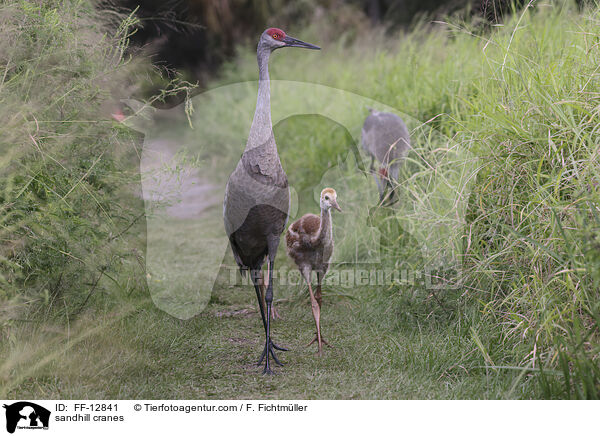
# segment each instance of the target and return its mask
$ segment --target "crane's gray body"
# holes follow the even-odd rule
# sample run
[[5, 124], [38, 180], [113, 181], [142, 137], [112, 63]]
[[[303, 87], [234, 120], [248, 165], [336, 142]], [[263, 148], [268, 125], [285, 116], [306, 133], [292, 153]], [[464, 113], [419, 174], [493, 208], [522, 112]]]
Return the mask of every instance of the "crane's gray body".
[[400, 117], [392, 113], [378, 111], [370, 108], [370, 114], [365, 120], [362, 130], [362, 147], [372, 159], [371, 164], [371, 170], [374, 171], [374, 160], [378, 161], [381, 168], [385, 169], [389, 174], [385, 181], [380, 182], [377, 174], [374, 174], [381, 195], [383, 195], [386, 185], [389, 185], [390, 180], [398, 180], [399, 168], [402, 163], [403, 158], [407, 155], [410, 148], [410, 137], [407, 126]]
[[290, 200], [288, 181], [280, 161], [273, 133], [270, 109], [270, 91], [268, 69], [270, 50], [259, 43], [257, 54], [259, 69], [259, 86], [256, 109], [245, 150], [236, 168], [229, 178], [225, 191], [224, 206], [224, 222], [226, 231], [230, 241], [234, 257], [240, 269], [260, 270], [269, 250], [269, 244], [276, 251], [279, 240], [287, 222]]
[[287, 222], [290, 198], [287, 178], [279, 160], [278, 156], [267, 166], [260, 156], [272, 157], [266, 149], [270, 146], [263, 145], [245, 151], [227, 184], [224, 202], [224, 216], [225, 228], [230, 241], [234, 257], [240, 269], [260, 270], [268, 253], [269, 240], [278, 242]]

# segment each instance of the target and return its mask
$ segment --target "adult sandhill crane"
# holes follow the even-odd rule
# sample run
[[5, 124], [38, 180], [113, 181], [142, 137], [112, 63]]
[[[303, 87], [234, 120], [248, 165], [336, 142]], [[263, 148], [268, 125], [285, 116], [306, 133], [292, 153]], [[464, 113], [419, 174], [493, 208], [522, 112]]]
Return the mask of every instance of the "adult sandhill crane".
[[[392, 113], [382, 112], [369, 108], [370, 115], [365, 120], [362, 130], [362, 147], [371, 157], [370, 169], [377, 184], [381, 202], [385, 199], [387, 188], [391, 188], [391, 193], [388, 200], [391, 204], [394, 194], [394, 190], [391, 182], [398, 180], [399, 168], [410, 147], [410, 139], [407, 127], [400, 117]], [[379, 162], [380, 166], [376, 172], [374, 163], [375, 159]]]
[[[234, 257], [242, 274], [249, 269], [256, 292], [266, 337], [264, 349], [258, 365], [265, 359], [263, 374], [272, 374], [269, 359], [270, 354], [276, 363], [281, 365], [275, 354], [274, 349], [286, 351], [271, 341], [270, 322], [271, 309], [273, 298], [273, 280], [274, 262], [281, 235], [287, 222], [290, 198], [287, 178], [281, 164], [273, 134], [270, 106], [270, 88], [268, 66], [270, 54], [276, 49], [286, 47], [298, 47], [312, 49], [321, 49], [316, 46], [288, 36], [281, 29], [269, 28], [263, 32], [258, 42], [257, 55], [259, 74], [259, 81], [257, 102], [253, 120], [244, 152], [235, 170], [230, 176], [225, 190], [224, 207], [224, 222]], [[268, 263], [265, 296], [266, 311], [261, 298], [263, 284], [262, 267], [266, 258]]]
[[[308, 285], [313, 315], [316, 325], [317, 332], [315, 337], [308, 345], [317, 342], [319, 357], [322, 353], [322, 343], [329, 345], [322, 337], [320, 326], [320, 315], [322, 299], [321, 290], [322, 280], [328, 269], [334, 245], [331, 214], [331, 207], [341, 211], [337, 201], [337, 195], [335, 190], [331, 188], [326, 188], [321, 192], [320, 203], [321, 212], [320, 217], [310, 213], [305, 215], [291, 225], [286, 234], [286, 242], [288, 255], [295, 262]], [[317, 273], [317, 287], [314, 295], [311, 285], [312, 270]]]

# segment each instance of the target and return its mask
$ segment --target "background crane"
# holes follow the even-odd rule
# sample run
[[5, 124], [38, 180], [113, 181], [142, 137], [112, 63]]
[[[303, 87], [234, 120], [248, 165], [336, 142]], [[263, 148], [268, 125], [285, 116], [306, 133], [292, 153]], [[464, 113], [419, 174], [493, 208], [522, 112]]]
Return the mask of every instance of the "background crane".
[[[394, 195], [392, 180], [397, 181], [402, 160], [407, 154], [410, 147], [410, 139], [407, 127], [400, 117], [392, 113], [382, 112], [369, 108], [370, 114], [365, 120], [362, 130], [362, 147], [371, 157], [370, 169], [377, 184], [380, 196], [380, 201], [384, 201], [388, 186], [391, 190], [388, 201], [392, 203]], [[379, 170], [375, 169], [374, 160], [379, 162]]]

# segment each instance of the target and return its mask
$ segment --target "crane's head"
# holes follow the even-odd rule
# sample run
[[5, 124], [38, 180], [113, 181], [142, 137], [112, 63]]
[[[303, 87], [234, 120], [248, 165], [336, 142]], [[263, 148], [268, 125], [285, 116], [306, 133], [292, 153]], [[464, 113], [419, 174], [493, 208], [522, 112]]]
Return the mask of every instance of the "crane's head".
[[331, 188], [326, 188], [322, 190], [320, 200], [320, 208], [328, 210], [332, 207], [341, 212], [342, 211], [337, 202], [337, 195], [335, 190]]
[[259, 41], [259, 45], [267, 48], [272, 51], [279, 48], [288, 47], [298, 47], [316, 50], [320, 50], [320, 47], [302, 41], [294, 38], [286, 34], [283, 30], [276, 28], [269, 28], [264, 31]]

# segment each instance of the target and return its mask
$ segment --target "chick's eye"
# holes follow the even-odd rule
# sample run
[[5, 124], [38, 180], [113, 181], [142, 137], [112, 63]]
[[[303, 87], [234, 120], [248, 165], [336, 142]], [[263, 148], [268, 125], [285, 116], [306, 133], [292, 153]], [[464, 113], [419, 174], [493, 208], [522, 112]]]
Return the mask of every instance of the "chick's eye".
[[329, 200], [330, 199], [329, 196], [325, 196], [325, 200]]

